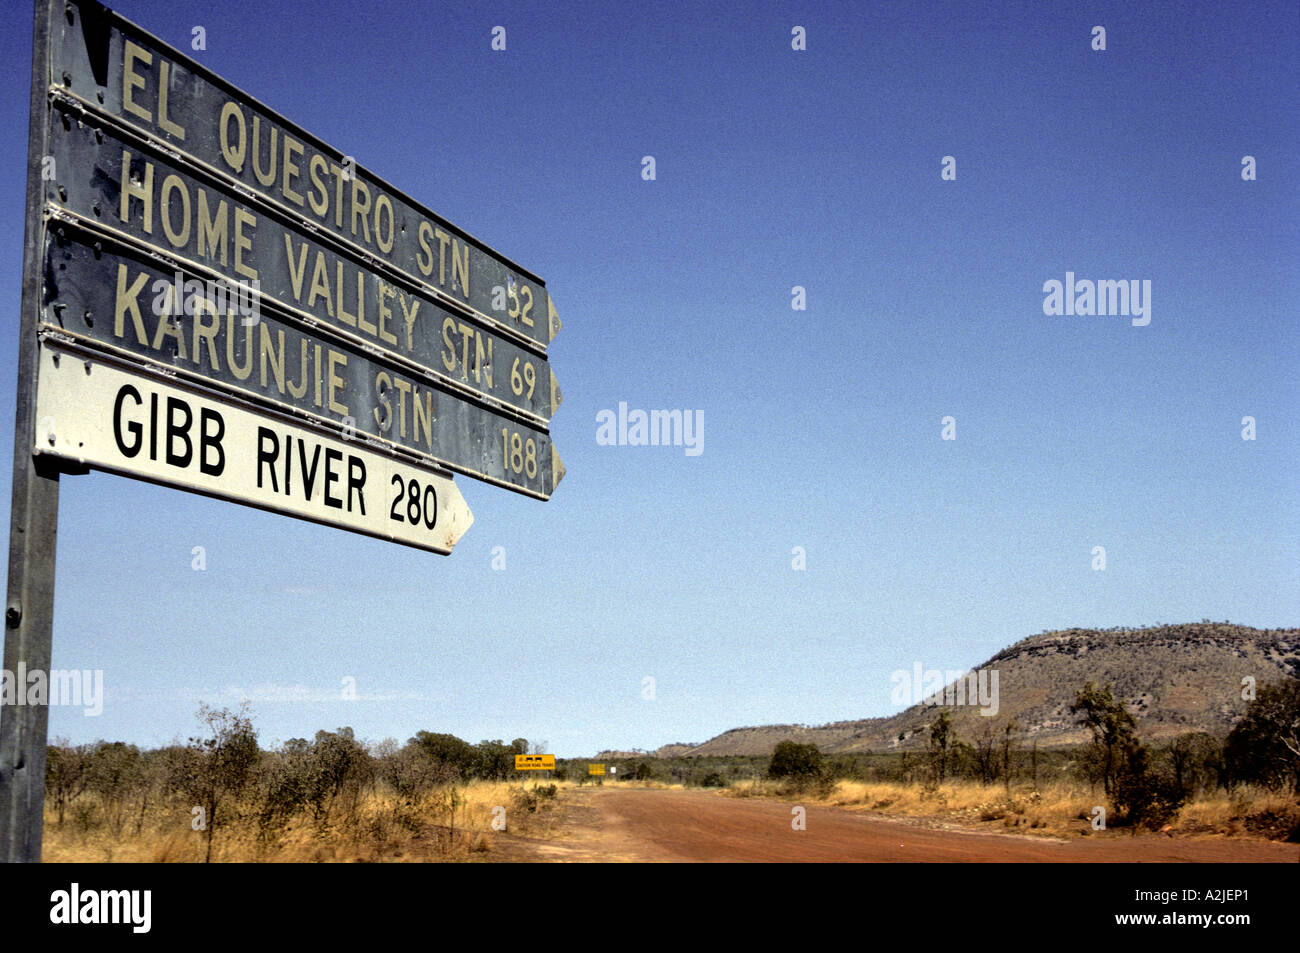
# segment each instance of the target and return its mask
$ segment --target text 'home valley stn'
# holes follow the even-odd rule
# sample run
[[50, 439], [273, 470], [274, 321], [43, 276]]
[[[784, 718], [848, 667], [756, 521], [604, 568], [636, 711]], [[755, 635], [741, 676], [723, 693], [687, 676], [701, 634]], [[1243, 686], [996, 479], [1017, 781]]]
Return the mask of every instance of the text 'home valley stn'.
[[[250, 123], [244, 105], [226, 100], [217, 152], [230, 173], [251, 165], [255, 182], [268, 181], [277, 194], [317, 211], [370, 248], [388, 253], [399, 263], [384, 276], [369, 250], [331, 240], [270, 203], [249, 203], [247, 191], [220, 176], [206, 179], [166, 150], [149, 149], [113, 127], [95, 131], [99, 170], [118, 187], [112, 191], [70, 185], [68, 200], [83, 216], [112, 205], [129, 233], [172, 250], [203, 266], [217, 268], [234, 282], [254, 283], [270, 298], [443, 376], [446, 380], [545, 422], [560, 403], [533, 317], [538, 299], [530, 285], [511, 274], [490, 288], [485, 306], [500, 318], [486, 317], [469, 305], [479, 284], [476, 268], [489, 263], [461, 240], [422, 217], [409, 255], [397, 246], [406, 226], [394, 230], [393, 202], [383, 191], [373, 194], [356, 173], [315, 151], [306, 162], [317, 182], [302, 183], [303, 146], [254, 114]], [[123, 110], [148, 114], [183, 141], [189, 136], [168, 111], [168, 97], [159, 91], [158, 102], [148, 111], [131, 96], [134, 73], [124, 69]], [[80, 130], [55, 129], [56, 153], [76, 154]], [[259, 165], [263, 139], [269, 155], [282, 157], [281, 173], [268, 177]], [[425, 280], [460, 294], [468, 314], [450, 305]]]
[[[168, 96], [175, 65], [128, 39], [123, 39], [121, 107], [124, 118], [147, 123], [164, 138], [189, 147], [200, 160], [213, 163], [262, 194], [309, 215], [315, 221], [398, 268], [436, 285], [439, 291], [493, 318], [494, 298], [504, 299], [504, 312], [527, 335], [544, 342], [550, 339], [533, 332], [546, 324], [544, 291], [494, 263], [472, 242], [415, 211], [405, 202], [366, 182], [350, 158], [336, 159], [293, 137], [258, 110], [224, 97], [214, 117], [215, 101], [206, 109], [185, 109], [183, 120]], [[199, 105], [207, 105], [210, 90], [197, 83], [187, 87]], [[190, 118], [207, 128], [187, 129]]]
[[71, 13], [51, 38], [59, 68], [52, 78], [47, 153], [56, 171], [45, 192], [56, 234], [46, 251], [47, 301], [40, 330], [66, 343], [199, 386], [213, 385], [329, 428], [417, 453], [428, 463], [546, 500], [564, 474], [547, 425], [562, 399], [545, 353], [560, 324], [543, 282], [192, 61], [115, 16], [81, 30]]
[[[550, 418], [560, 397], [544, 358], [532, 341], [485, 329], [482, 322], [454, 311], [394, 276], [385, 279], [346, 254], [303, 236], [276, 213], [246, 208], [230, 185], [213, 181], [205, 185], [164, 156], [141, 154], [140, 148], [111, 129], [93, 130], [98, 140], [92, 145], [88, 129], [54, 130], [55, 155], [68, 163], [94, 148], [100, 180], [67, 184], [65, 205], [88, 220], [108, 210], [128, 235], [187, 260], [216, 272], [245, 289], [249, 288], [285, 307], [303, 323], [319, 322], [366, 346], [380, 349], [408, 363], [414, 371], [430, 371], [459, 392], [485, 396], [501, 406], [522, 411], [542, 423]], [[134, 274], [128, 283], [134, 295], [148, 294], [155, 315], [190, 315], [208, 305], [179, 281], [169, 302], [167, 285], [138, 288]]]

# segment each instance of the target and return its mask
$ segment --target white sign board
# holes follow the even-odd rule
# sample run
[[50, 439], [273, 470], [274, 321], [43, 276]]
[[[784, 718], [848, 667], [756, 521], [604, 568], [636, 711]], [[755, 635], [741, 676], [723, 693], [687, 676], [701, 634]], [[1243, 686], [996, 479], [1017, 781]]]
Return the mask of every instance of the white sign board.
[[70, 459], [86, 465], [359, 532], [447, 555], [474, 520], [465, 500], [449, 476], [349, 441], [334, 439], [316, 431], [236, 404], [54, 347], [48, 339], [41, 346], [35, 452]]

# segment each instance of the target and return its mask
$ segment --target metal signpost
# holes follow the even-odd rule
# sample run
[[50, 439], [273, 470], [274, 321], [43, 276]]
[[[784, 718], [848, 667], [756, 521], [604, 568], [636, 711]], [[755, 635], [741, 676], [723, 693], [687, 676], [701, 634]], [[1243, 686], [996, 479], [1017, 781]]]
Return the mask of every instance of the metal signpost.
[[[547, 500], [565, 472], [548, 434], [561, 395], [545, 353], [561, 325], [543, 281], [190, 59], [96, 2], [36, 0], [26, 219], [4, 667], [49, 671], [59, 474], [97, 468], [448, 554], [474, 519], [452, 478], [455, 473]], [[39, 861], [48, 707], [30, 705], [0, 710], [0, 860]]]

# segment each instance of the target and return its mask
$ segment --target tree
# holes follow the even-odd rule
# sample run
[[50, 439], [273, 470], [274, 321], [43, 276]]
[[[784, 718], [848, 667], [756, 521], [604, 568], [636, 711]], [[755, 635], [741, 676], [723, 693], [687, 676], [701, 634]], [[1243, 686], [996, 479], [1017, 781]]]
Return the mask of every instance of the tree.
[[1019, 728], [1018, 724], [1012, 719], [1008, 719], [1004, 727], [1002, 743], [1002, 770], [1006, 789], [1009, 794], [1012, 772], [1012, 756], [1014, 749], [1014, 737]]
[[205, 863], [211, 860], [213, 835], [217, 825], [219, 809], [242, 790], [249, 781], [260, 754], [256, 734], [248, 714], [248, 705], [246, 701], [237, 714], [225, 708], [217, 710], [205, 704], [200, 705], [198, 719], [207, 729], [209, 735], [190, 738], [179, 766], [178, 785], [202, 809], [206, 839]]
[[514, 776], [514, 756], [528, 753], [528, 742], [523, 739], [514, 739], [509, 746], [504, 744], [499, 740], [482, 741], [474, 747], [474, 760], [471, 770], [472, 776], [487, 780], [505, 780]]
[[1076, 695], [1076, 700], [1070, 711], [1081, 716], [1080, 723], [1088, 727], [1092, 735], [1092, 744], [1095, 755], [1096, 771], [1103, 783], [1103, 791], [1109, 795], [1117, 773], [1122, 752], [1138, 744], [1135, 732], [1135, 722], [1125, 706], [1115, 700], [1109, 686], [1098, 688], [1089, 680]]
[[53, 745], [47, 748], [45, 785], [58, 813], [58, 824], [63, 825], [67, 805], [86, 789], [89, 778], [87, 764], [90, 747], [86, 745], [72, 746], [66, 738], [56, 738]]
[[140, 768], [140, 751], [136, 746], [118, 742], [99, 741], [93, 746], [86, 761], [86, 786], [99, 797], [104, 817], [113, 836], [120, 836], [125, 818], [126, 806], [125, 801], [129, 792], [137, 787], [142, 779]]
[[1113, 785], [1112, 799], [1117, 820], [1136, 826], [1143, 823], [1156, 827], [1172, 816], [1185, 799], [1185, 795], [1178, 787], [1172, 775], [1161, 771], [1152, 762], [1150, 750], [1138, 742], [1124, 747]]
[[1214, 737], [1205, 732], [1195, 732], [1178, 736], [1167, 748], [1173, 775], [1174, 784], [1179, 792], [1186, 797], [1192, 796], [1215, 785], [1222, 771], [1222, 747]]
[[375, 764], [369, 752], [357, 741], [351, 728], [343, 727], [336, 732], [318, 731], [311, 743], [303, 739], [291, 739], [265, 758], [261, 775], [263, 790], [261, 822], [264, 833], [271, 831], [280, 820], [304, 809], [320, 829], [328, 826], [335, 805], [343, 805], [345, 823], [355, 820], [360, 797], [375, 777]]
[[373, 764], [364, 747], [355, 740], [353, 730], [347, 726], [333, 733], [322, 730], [317, 732], [307, 758], [307, 804], [318, 825], [328, 824], [331, 809], [342, 796], [347, 802], [349, 816], [353, 816], [361, 793], [374, 776]]
[[788, 740], [776, 744], [768, 769], [768, 776], [772, 778], [787, 778], [799, 783], [816, 779], [820, 776], [822, 768], [822, 754], [815, 743], [803, 744]]
[[473, 746], [452, 734], [419, 731], [409, 742], [424, 753], [438, 766], [445, 766], [461, 777], [471, 776], [476, 756]]
[[986, 722], [982, 730], [975, 740], [974, 751], [974, 758], [981, 782], [987, 785], [995, 781], [998, 773], [998, 764], [997, 745], [992, 725]]
[[1141, 823], [1157, 824], [1168, 818], [1182, 802], [1183, 798], [1170, 779], [1161, 777], [1149, 762], [1149, 752], [1137, 737], [1135, 722], [1123, 704], [1115, 699], [1109, 687], [1099, 688], [1087, 681], [1070, 708], [1092, 732], [1095, 770], [1112, 802], [1116, 822], [1127, 822], [1135, 826]]
[[1234, 782], [1253, 782], [1272, 788], [1289, 788], [1300, 793], [1300, 679], [1286, 678], [1279, 682], [1261, 686], [1255, 699], [1250, 702], [1243, 717], [1228, 735], [1224, 753], [1228, 776]]
[[378, 763], [378, 773], [408, 809], [414, 808], [421, 797], [429, 791], [447, 784], [454, 780], [456, 773], [446, 762], [435, 762], [420, 748], [412, 742], [398, 749], [396, 742], [391, 740], [380, 744], [375, 753]]
[[260, 790], [259, 823], [262, 835], [266, 837], [288, 818], [304, 806], [307, 796], [307, 763], [311, 744], [301, 737], [285, 741], [278, 751], [267, 752], [262, 758], [257, 780]]
[[949, 748], [955, 737], [955, 733], [952, 728], [951, 714], [944, 708], [929, 726], [929, 744], [931, 756], [931, 764], [937, 783], [942, 783], [945, 777], [948, 760]]
[[166, 788], [169, 752], [165, 749], [141, 751], [136, 781], [136, 795], [138, 802], [135, 811], [135, 834], [139, 836], [144, 826], [145, 816], [152, 798], [162, 795]]

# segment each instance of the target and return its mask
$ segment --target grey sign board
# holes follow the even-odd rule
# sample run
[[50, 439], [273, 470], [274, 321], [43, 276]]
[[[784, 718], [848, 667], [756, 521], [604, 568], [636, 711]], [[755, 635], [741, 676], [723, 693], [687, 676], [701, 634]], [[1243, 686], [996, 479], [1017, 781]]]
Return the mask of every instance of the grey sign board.
[[401, 272], [361, 258], [352, 247], [304, 229], [302, 223], [246, 198], [231, 182], [184, 163], [164, 149], [133, 138], [123, 130], [57, 100], [49, 139], [55, 177], [46, 184], [47, 202], [86, 221], [91, 228], [127, 235], [143, 247], [158, 249], [195, 275], [206, 273], [249, 285], [256, 281], [261, 294], [307, 325], [316, 322], [349, 336], [363, 347], [382, 350], [401, 362], [435, 373], [449, 388], [525, 414], [544, 426], [560, 400], [542, 348], [530, 339], [446, 305]]
[[393, 363], [382, 350], [367, 349], [325, 327], [309, 329], [257, 304], [256, 297], [232, 283], [193, 280], [147, 251], [57, 218], [47, 248], [41, 330], [55, 341], [127, 359], [151, 372], [209, 385], [332, 428], [350, 440], [365, 440], [407, 452], [418, 459], [542, 498], [554, 485], [542, 462], [551, 460], [550, 436], [539, 425], [447, 392], [433, 376]]
[[[561, 398], [545, 352], [560, 324], [542, 281], [400, 192], [185, 56], [102, 6], [72, 2], [50, 27], [50, 74], [47, 146], [51, 174], [42, 176], [46, 213], [57, 233], [47, 242], [41, 331], [76, 338], [79, 345], [139, 361], [142, 369], [170, 374], [337, 428], [338, 433], [533, 497], [548, 499], [564, 472], [549, 437], [549, 421]], [[230, 292], [220, 306], [185, 313], [191, 286]], [[253, 316], [230, 309], [230, 297], [256, 308]]]
[[61, 93], [92, 112], [105, 114], [166, 145], [184, 164], [214, 169], [262, 198], [404, 272], [438, 294], [523, 333], [545, 347], [560, 326], [550, 320], [551, 304], [543, 281], [356, 164], [351, 154], [331, 147], [196, 62], [113, 12], [78, 2], [76, 15], [61, 19], [52, 28], [54, 76]]

